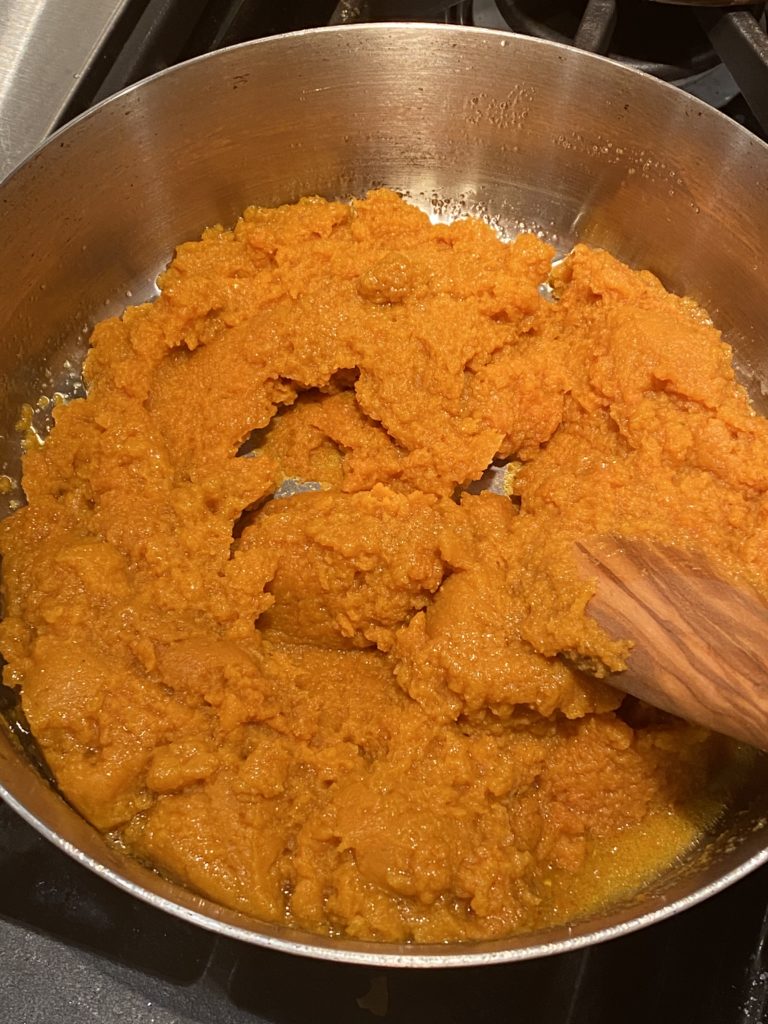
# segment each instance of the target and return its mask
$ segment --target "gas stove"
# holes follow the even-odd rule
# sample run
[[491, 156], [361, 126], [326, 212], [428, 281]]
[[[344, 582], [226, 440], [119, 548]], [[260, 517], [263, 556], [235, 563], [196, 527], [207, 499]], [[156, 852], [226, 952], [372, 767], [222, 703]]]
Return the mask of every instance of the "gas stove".
[[[19, 1024], [172, 1024], [372, 1024], [377, 1020], [399, 1024], [480, 1024], [509, 1019], [547, 1024], [753, 1024], [768, 1020], [768, 866], [709, 901], [663, 923], [606, 944], [537, 961], [437, 972], [386, 970], [299, 959], [218, 937], [157, 911], [94, 876], [43, 839], [10, 810], [0, 804], [0, 958], [0, 1019]], [[428, 20], [518, 31], [583, 47], [638, 67], [693, 93], [764, 137], [768, 124], [768, 44], [762, 27], [763, 9], [673, 8], [640, 0], [471, 0], [450, 4], [433, 0], [299, 0], [286, 5], [252, 0], [0, 0], [0, 176], [57, 126], [130, 83], [187, 58], [248, 39], [320, 25], [376, 20]]]

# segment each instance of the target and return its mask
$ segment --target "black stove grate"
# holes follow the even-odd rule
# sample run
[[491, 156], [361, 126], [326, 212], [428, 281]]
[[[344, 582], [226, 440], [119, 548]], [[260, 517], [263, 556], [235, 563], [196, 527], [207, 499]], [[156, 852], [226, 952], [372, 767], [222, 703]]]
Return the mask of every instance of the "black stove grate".
[[[0, 1020], [21, 1024], [302, 1024], [499, 1024], [755, 1024], [768, 1020], [768, 866], [718, 896], [674, 919], [608, 944], [539, 961], [479, 968], [433, 971], [380, 970], [299, 959], [219, 938], [149, 907], [100, 880], [43, 839], [11, 811], [0, 804]], [[477, 0], [448, 3], [437, 0], [297, 0], [289, 5], [256, 0], [135, 0], [105, 45], [67, 110], [67, 119], [120, 88], [180, 60], [241, 40], [333, 22], [395, 18], [472, 23]], [[719, 54], [738, 63], [740, 51], [732, 36], [746, 37], [754, 54], [750, 72], [756, 82], [767, 65], [763, 34], [751, 9], [732, 14], [710, 13], [705, 27]], [[569, 7], [594, 19], [550, 23], [552, 31], [568, 30], [595, 49], [610, 48], [619, 29], [611, 14], [612, 0], [594, 0]], [[544, 17], [550, 0], [498, 0], [499, 7]], [[734, 112], [749, 123], [744, 105]], [[697, 52], [709, 49], [700, 35]]]
[[670, 81], [680, 81], [708, 70], [718, 63], [718, 59], [693, 9], [685, 7], [668, 7], [643, 0], [592, 0], [585, 4], [584, 0], [497, 0], [499, 10], [512, 29], [525, 34], [560, 42], [573, 43], [591, 51], [603, 53], [655, 76]]

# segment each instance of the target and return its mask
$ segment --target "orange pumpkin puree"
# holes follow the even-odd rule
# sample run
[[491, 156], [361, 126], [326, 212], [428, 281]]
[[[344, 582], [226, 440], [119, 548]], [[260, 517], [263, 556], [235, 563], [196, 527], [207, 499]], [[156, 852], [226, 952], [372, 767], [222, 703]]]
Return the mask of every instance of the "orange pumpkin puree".
[[[7, 684], [20, 688], [25, 715], [63, 792], [85, 817], [163, 873], [228, 906], [267, 921], [366, 939], [424, 942], [499, 937], [583, 915], [662, 870], [701, 833], [700, 796], [715, 787], [729, 749], [715, 736], [632, 702], [595, 676], [623, 667], [628, 645], [607, 637], [584, 611], [593, 589], [576, 573], [571, 541], [595, 533], [641, 536], [696, 547], [737, 577], [768, 591], [768, 423], [754, 414], [732, 368], [730, 350], [699, 307], [606, 254], [580, 245], [553, 268], [553, 248], [530, 234], [507, 244], [473, 218], [438, 226], [391, 192], [379, 191], [349, 204], [312, 199], [276, 209], [248, 209], [232, 231], [217, 227], [178, 249], [155, 300], [97, 326], [85, 368], [87, 396], [57, 408], [50, 437], [23, 464], [28, 505], [1, 524], [6, 616], [0, 634]], [[492, 460], [509, 460], [506, 493], [475, 493]], [[311, 481], [313, 489], [293, 495], [284, 481]]]

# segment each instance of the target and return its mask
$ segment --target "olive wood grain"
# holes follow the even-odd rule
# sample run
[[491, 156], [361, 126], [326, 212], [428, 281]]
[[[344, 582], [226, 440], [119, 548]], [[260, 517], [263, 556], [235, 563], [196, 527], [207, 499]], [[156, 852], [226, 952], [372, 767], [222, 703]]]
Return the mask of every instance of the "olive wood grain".
[[576, 543], [582, 575], [597, 581], [597, 590], [586, 609], [612, 637], [632, 640], [634, 645], [625, 671], [608, 675], [608, 682], [650, 704], [764, 750], [768, 749], [768, 606], [754, 590], [724, 581], [703, 556], [641, 541], [600, 537]]

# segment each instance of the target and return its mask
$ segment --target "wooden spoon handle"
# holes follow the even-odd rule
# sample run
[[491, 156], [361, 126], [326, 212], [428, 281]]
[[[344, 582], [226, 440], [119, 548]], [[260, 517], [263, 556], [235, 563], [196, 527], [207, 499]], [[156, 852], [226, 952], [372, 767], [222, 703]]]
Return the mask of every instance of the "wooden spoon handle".
[[626, 671], [609, 676], [607, 682], [655, 706], [764, 750], [768, 749], [768, 607], [754, 590], [725, 582], [704, 558], [646, 542], [598, 538], [576, 543], [580, 565], [585, 577], [597, 578], [597, 591], [586, 609], [612, 637], [629, 639], [634, 643]]

